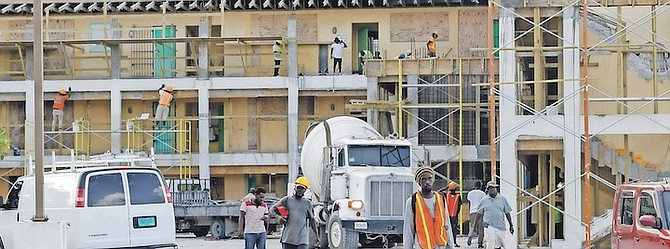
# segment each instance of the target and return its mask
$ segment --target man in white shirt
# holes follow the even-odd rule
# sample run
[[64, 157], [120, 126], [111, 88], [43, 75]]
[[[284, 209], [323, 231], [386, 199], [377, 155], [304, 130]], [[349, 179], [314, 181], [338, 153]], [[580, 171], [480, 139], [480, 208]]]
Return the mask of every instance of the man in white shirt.
[[266, 223], [268, 219], [268, 209], [267, 204], [263, 201], [266, 191], [264, 188], [260, 187], [255, 189], [255, 195], [253, 199], [247, 200], [241, 203], [238, 230], [238, 237], [244, 233], [245, 249], [266, 249]]
[[470, 228], [467, 241], [467, 245], [469, 246], [471, 245], [472, 237], [477, 233], [478, 241], [478, 248], [484, 248], [483, 243], [484, 234], [483, 233], [483, 223], [479, 224], [475, 228], [475, 221], [479, 205], [482, 199], [486, 196], [485, 192], [481, 190], [481, 182], [477, 180], [473, 189], [468, 193], [467, 198], [469, 202]]
[[342, 60], [343, 48], [347, 48], [347, 45], [337, 37], [334, 39], [334, 43], [331, 46], [331, 57], [334, 61], [333, 72], [334, 74], [336, 71], [336, 69], [339, 69], [338, 73], [341, 74], [341, 68]]

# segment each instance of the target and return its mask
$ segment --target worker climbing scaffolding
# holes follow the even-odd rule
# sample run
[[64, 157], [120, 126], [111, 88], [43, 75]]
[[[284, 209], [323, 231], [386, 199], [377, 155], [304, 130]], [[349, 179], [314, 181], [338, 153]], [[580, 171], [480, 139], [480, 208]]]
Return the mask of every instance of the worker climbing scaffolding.
[[[171, 86], [165, 87], [165, 83], [164, 85], [163, 83], [159, 89], [159, 101], [155, 114], [155, 119], [157, 120], [166, 120], [168, 116], [169, 112], [169, 108], [171, 103], [173, 99], [173, 87]], [[161, 121], [158, 121], [159, 128], [161, 125]], [[162, 125], [166, 125], [165, 121], [163, 121]]]

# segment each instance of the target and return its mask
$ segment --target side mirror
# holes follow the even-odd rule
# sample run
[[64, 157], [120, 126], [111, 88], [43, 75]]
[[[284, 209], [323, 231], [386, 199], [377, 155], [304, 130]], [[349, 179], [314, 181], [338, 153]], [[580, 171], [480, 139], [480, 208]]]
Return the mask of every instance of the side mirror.
[[653, 227], [651, 228], [659, 229], [661, 224], [660, 225], [656, 217], [651, 215], [644, 215], [639, 218], [640, 225], [641, 224], [644, 226]]

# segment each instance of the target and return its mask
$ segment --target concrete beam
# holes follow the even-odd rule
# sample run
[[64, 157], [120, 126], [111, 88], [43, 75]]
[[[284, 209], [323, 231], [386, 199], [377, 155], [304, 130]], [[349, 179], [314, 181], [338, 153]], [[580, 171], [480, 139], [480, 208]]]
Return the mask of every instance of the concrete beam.
[[199, 89], [198, 90], [198, 144], [201, 149], [199, 152], [199, 158], [197, 163], [199, 170], [199, 177], [202, 179], [210, 179], [210, 164], [208, 155], [209, 153], [209, 106], [209, 94], [208, 85], [209, 81], [199, 81], [198, 84]]
[[563, 143], [561, 138], [555, 139], [538, 138], [536, 139], [519, 139], [516, 143], [517, 151], [546, 151], [559, 150], [563, 150]]
[[[121, 91], [117, 90], [111, 90], [110, 107], [110, 121], [111, 131], [118, 131], [122, 130], [122, 125], [121, 114], [122, 104]], [[114, 132], [111, 135], [111, 152], [116, 154], [120, 153], [122, 149], [121, 141], [121, 137], [122, 133]]]
[[[198, 44], [198, 64], [197, 75], [198, 79], [205, 79], [209, 78], [209, 47], [207, 43], [202, 42]], [[202, 18], [199, 25], [199, 37], [209, 37], [211, 21], [211, 16], [206, 18]]]

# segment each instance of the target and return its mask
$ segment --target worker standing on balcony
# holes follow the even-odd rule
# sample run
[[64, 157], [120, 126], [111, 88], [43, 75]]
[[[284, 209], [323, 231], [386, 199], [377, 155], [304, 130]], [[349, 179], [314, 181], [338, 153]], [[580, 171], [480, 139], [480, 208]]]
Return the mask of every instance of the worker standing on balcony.
[[[155, 114], [155, 119], [158, 120], [163, 120], [167, 119], [169, 112], [169, 107], [173, 98], [173, 87], [169, 86], [166, 88], [165, 84], [161, 84], [163, 85], [159, 88], [159, 101]], [[166, 89], [164, 90], [163, 90], [165, 87]]]
[[334, 75], [337, 69], [339, 69], [338, 74], [341, 74], [342, 68], [341, 70], [342, 64], [343, 48], [347, 48], [347, 44], [343, 41], [336, 37], [334, 40], [334, 42], [331, 46], [331, 59], [332, 57], [334, 62], [333, 71]]
[[432, 35], [430, 36], [428, 41], [427, 44], [428, 53], [428, 57], [436, 57], [436, 40], [439, 36], [439, 31], [433, 31]]
[[449, 213], [450, 220], [451, 226], [454, 229], [452, 234], [453, 236], [454, 243], [456, 247], [460, 247], [456, 242], [456, 235], [458, 232], [459, 223], [458, 222], [458, 215], [460, 211], [462, 203], [462, 199], [460, 195], [456, 191], [458, 187], [457, 183], [452, 181], [448, 185], [449, 192], [446, 195], [446, 200]]
[[282, 60], [282, 47], [281, 49], [282, 41], [280, 40], [276, 40], [272, 48], [273, 49], [274, 69], [274, 76], [278, 76], [279, 74], [280, 64]]
[[71, 87], [69, 87], [67, 92], [66, 93], [65, 89], [60, 89], [58, 93], [54, 96], [53, 105], [53, 114], [52, 127], [52, 131], [55, 131], [56, 126], [56, 122], [58, 122], [58, 128], [60, 132], [62, 129], [63, 120], [64, 116], [64, 105], [66, 101], [70, 96], [71, 92]]

